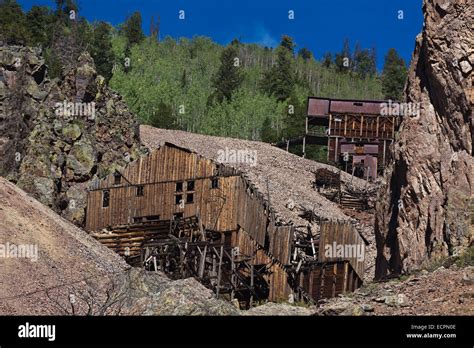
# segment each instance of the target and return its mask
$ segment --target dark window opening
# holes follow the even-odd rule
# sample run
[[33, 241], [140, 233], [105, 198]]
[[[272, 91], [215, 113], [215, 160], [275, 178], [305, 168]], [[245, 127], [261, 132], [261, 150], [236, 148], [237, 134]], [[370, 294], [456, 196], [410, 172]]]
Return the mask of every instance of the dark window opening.
[[268, 249], [270, 246], [269, 234], [267, 232], [265, 235], [264, 244], [264, 248], [268, 250]]
[[183, 195], [176, 195], [175, 198], [175, 204], [180, 204], [183, 198]]
[[139, 196], [144, 196], [144, 186], [142, 185], [135, 187], [137, 188], [136, 195]]
[[133, 217], [133, 222], [137, 223], [138, 222], [142, 222], [143, 218], [144, 217]]
[[361, 102], [354, 102], [353, 105], [356, 106], [363, 106], [363, 103]]
[[195, 185], [195, 181], [188, 181], [187, 184], [187, 191], [194, 191]]
[[232, 245], [232, 233], [224, 233], [224, 246], [229, 247], [233, 246]]
[[186, 196], [186, 203], [193, 203], [194, 195], [195, 194], [189, 193]]
[[183, 218], [183, 213], [181, 212], [179, 213], [175, 213], [173, 214], [174, 218], [174, 220], [177, 220]]
[[177, 182], [176, 185], [176, 192], [182, 192], [183, 190], [183, 182]]
[[211, 182], [211, 188], [213, 189], [217, 189], [219, 186], [219, 182], [218, 178], [213, 178]]
[[109, 205], [110, 196], [110, 192], [109, 190], [105, 190], [103, 191], [102, 202], [102, 206], [104, 207], [108, 207]]
[[117, 172], [115, 172], [114, 175], [114, 183], [115, 185], [119, 185], [121, 182], [121, 174]]

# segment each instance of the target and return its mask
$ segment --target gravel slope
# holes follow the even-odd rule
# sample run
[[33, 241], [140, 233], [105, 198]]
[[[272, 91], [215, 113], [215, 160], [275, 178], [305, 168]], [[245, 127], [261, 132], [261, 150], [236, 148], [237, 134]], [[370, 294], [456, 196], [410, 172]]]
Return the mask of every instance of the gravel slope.
[[125, 270], [130, 267], [117, 254], [101, 245], [85, 232], [59, 216], [51, 210], [29, 196], [13, 184], [0, 177], [0, 244], [4, 245], [8, 243], [16, 245], [37, 245], [38, 258], [36, 262], [26, 258], [0, 257], [0, 314], [46, 314], [54, 312], [55, 308], [45, 295], [44, 289], [77, 282], [84, 278], [97, 279], [113, 273]]

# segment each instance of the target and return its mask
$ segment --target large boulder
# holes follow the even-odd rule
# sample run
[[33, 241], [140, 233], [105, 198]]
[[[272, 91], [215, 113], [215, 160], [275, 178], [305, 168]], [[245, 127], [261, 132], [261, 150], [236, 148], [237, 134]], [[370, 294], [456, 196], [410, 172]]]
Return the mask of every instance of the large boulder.
[[176, 316], [189, 315], [240, 315], [240, 311], [229, 302], [216, 298], [215, 294], [210, 290], [206, 288], [195, 279], [190, 278], [171, 281], [162, 274], [149, 272], [132, 268], [126, 276], [125, 286], [120, 288], [121, 293], [124, 294], [124, 306], [123, 314], [146, 315], [172, 315]]

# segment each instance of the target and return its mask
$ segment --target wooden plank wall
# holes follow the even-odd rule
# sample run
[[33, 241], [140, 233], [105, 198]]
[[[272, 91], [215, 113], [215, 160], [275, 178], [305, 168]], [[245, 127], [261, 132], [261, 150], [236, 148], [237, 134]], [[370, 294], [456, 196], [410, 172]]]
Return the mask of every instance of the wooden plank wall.
[[185, 202], [187, 192], [193, 193], [193, 203], [185, 203], [183, 207], [175, 202], [176, 190], [176, 182], [174, 181], [143, 185], [143, 196], [137, 196], [137, 187], [128, 185], [108, 188], [110, 197], [108, 207], [102, 207], [103, 190], [89, 191], [86, 221], [86, 231], [98, 231], [108, 226], [114, 226], [134, 223], [133, 217], [139, 217], [159, 215], [160, 220], [170, 220], [175, 213], [183, 213], [183, 217], [199, 215], [205, 228], [212, 230], [229, 231], [236, 229], [237, 193], [235, 189], [236, 181], [240, 179], [237, 175], [233, 177], [219, 177], [219, 186], [216, 190], [211, 188], [211, 178], [194, 179], [194, 191], [186, 191], [186, 180], [183, 181], [184, 190], [181, 195]]
[[333, 262], [321, 263], [313, 265], [302, 273], [300, 277], [300, 281], [299, 285], [315, 300], [319, 300], [321, 298], [330, 298], [348, 292], [354, 291], [361, 284], [357, 275], [356, 275], [348, 261], [335, 261]]
[[250, 186], [246, 180], [242, 176], [239, 182], [237, 190], [239, 191], [239, 199], [237, 203], [238, 208], [237, 213], [237, 224], [243, 228], [256, 242], [263, 246], [265, 242], [265, 237], [268, 215], [268, 211], [266, 208], [263, 195], [257, 191], [254, 187]]
[[[210, 177], [218, 174], [218, 166], [214, 162], [186, 149], [180, 148], [171, 144], [167, 144], [149, 153], [149, 155], [140, 157], [138, 160], [130, 164], [121, 172], [128, 180], [134, 184], [141, 184], [168, 181], [181, 181], [189, 178]], [[99, 188], [106, 188], [114, 186], [114, 176], [113, 173], [100, 181]]]
[[293, 235], [294, 230], [292, 226], [278, 226], [269, 230], [269, 238], [270, 242], [269, 249], [269, 254], [279, 261], [282, 265], [286, 265], [290, 264], [290, 256], [291, 252], [290, 248], [291, 244], [291, 239]]
[[358, 259], [355, 254], [354, 257], [347, 257], [341, 258], [333, 257], [333, 258], [325, 256], [326, 245], [333, 245], [334, 241], [338, 245], [353, 245], [358, 247], [356, 248], [364, 248], [364, 258], [365, 256], [365, 243], [359, 234], [349, 222], [321, 222], [320, 227], [320, 236], [318, 261], [320, 262], [339, 261], [348, 260], [358, 276], [362, 279], [364, 278], [364, 260]]
[[[292, 291], [288, 283], [288, 275], [281, 263], [273, 263], [270, 267], [270, 274], [265, 278], [269, 285], [270, 292], [269, 293], [269, 300], [272, 301], [287, 300], [289, 295]], [[241, 254], [249, 256], [255, 255], [255, 259], [251, 262], [255, 265], [267, 265], [272, 263], [272, 258], [266, 254], [264, 250], [258, 248], [258, 245], [246, 231], [240, 228], [233, 238], [233, 246], [238, 246]]]
[[[345, 137], [347, 138], [380, 139], [393, 139], [395, 135], [395, 129], [394, 125], [396, 121], [396, 117], [392, 116], [385, 116], [365, 115], [359, 114], [355, 115], [349, 114], [333, 114], [329, 122], [329, 127], [331, 136]], [[336, 121], [336, 119], [340, 119], [340, 121]]]
[[257, 243], [263, 247], [265, 246], [265, 239], [267, 235], [269, 245], [267, 251], [271, 257], [277, 260], [283, 265], [289, 264], [291, 240], [295, 228], [291, 226], [276, 226], [274, 213], [269, 208], [269, 203], [264, 198], [255, 188], [249, 187], [246, 181], [242, 177], [240, 189], [240, 202], [238, 203], [237, 220], [238, 225], [242, 227]]
[[[110, 225], [133, 223], [133, 217], [153, 215], [160, 215], [160, 219], [170, 219], [174, 213], [183, 212], [185, 218], [199, 213], [205, 224], [206, 228], [224, 231], [236, 229], [235, 218], [237, 197], [235, 188], [237, 180], [236, 172], [231, 168], [225, 167], [187, 150], [168, 145], [160, 148], [143, 157], [126, 167], [121, 173], [127, 179], [121, 178], [121, 183], [115, 186], [115, 175], [111, 174], [97, 184], [97, 190], [89, 191], [86, 221], [86, 231], [98, 231]], [[195, 180], [194, 203], [185, 205], [184, 209], [180, 209], [175, 203], [176, 182], [183, 182], [184, 191], [188, 180]], [[102, 207], [102, 193], [102, 189], [110, 189], [110, 202], [109, 207]], [[211, 178], [219, 176], [219, 189], [211, 189]], [[144, 185], [144, 195], [140, 197], [136, 195], [137, 188], [129, 185]], [[228, 220], [232, 222], [229, 226]]]

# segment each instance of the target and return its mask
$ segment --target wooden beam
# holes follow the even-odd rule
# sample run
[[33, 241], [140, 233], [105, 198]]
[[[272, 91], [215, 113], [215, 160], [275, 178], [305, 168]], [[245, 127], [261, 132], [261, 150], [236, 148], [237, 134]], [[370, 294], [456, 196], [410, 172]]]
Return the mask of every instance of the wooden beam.
[[349, 267], [349, 263], [348, 261], [344, 263], [344, 280], [343, 293], [346, 293], [348, 290], [348, 277]]
[[[218, 271], [217, 282], [216, 291], [216, 295], [217, 299], [219, 297], [220, 285], [222, 274], [222, 264], [224, 251], [224, 247], [223, 244], [220, 248], [220, 253], [218, 253], [219, 258]], [[217, 253], [216, 249], [214, 247], [214, 251]]]
[[235, 268], [234, 255], [234, 248], [232, 248], [231, 251], [231, 288], [232, 286], [231, 293], [231, 300], [233, 300], [235, 295], [236, 281]]
[[344, 136], [346, 136], [347, 130], [347, 114], [345, 114], [344, 117]]
[[254, 266], [253, 261], [250, 266], [251, 278], [250, 280], [251, 294], [249, 302], [250, 308], [253, 304], [253, 300], [254, 282]]
[[202, 251], [200, 262], [198, 276], [202, 279], [204, 275], [205, 262], [207, 254], [207, 244], [204, 248], [203, 253]]
[[330, 134], [328, 135], [331, 135], [332, 125], [332, 115], [333, 114], [329, 113], [329, 128]]
[[386, 140], [383, 140], [383, 165], [384, 169], [386, 165]]
[[395, 135], [395, 118], [396, 117], [392, 116], [392, 133], [391, 138], [393, 139]]

